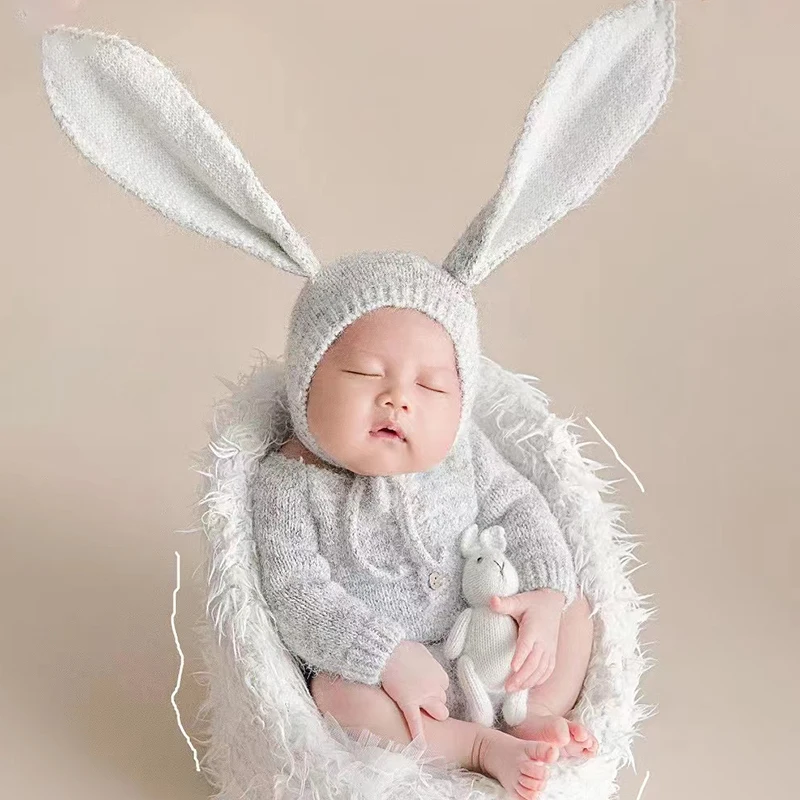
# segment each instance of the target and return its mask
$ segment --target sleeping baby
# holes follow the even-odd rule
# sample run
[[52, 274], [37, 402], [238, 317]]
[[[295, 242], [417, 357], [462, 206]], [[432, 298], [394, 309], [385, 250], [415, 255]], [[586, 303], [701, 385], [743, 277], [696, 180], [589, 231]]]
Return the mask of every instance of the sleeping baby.
[[[286, 398], [292, 421], [292, 437], [261, 460], [253, 485], [254, 523], [264, 594], [284, 643], [299, 661], [316, 704], [346, 728], [364, 729], [402, 744], [419, 735], [430, 754], [495, 777], [513, 797], [535, 798], [545, 786], [549, 764], [561, 757], [587, 757], [596, 753], [596, 740], [587, 729], [563, 717], [574, 705], [584, 680], [593, 638], [588, 602], [577, 595], [576, 574], [567, 542], [539, 490], [500, 455], [470, 414], [478, 379], [477, 317], [471, 297], [446, 282], [444, 271], [404, 254], [388, 254], [376, 268], [374, 256], [324, 271], [330, 285], [308, 282], [293, 312], [287, 351]], [[517, 646], [506, 691], [530, 689], [527, 719], [506, 731], [465, 721], [464, 696], [442, 651], [443, 641], [462, 609], [460, 536], [474, 522], [481, 528], [502, 524], [508, 541], [506, 554], [521, 577], [519, 594], [491, 600], [493, 610], [513, 616], [519, 625]], [[402, 277], [423, 288], [403, 297]]]
[[[78, 149], [107, 175], [177, 224], [242, 250], [304, 280], [291, 316], [281, 394], [292, 436], [277, 449], [270, 449], [249, 477], [262, 590], [282, 640], [304, 670], [315, 705], [346, 728], [365, 729], [388, 742], [423, 741], [431, 754], [496, 778], [513, 798], [533, 798], [542, 791], [553, 760], [596, 754], [594, 735], [565, 716], [574, 708], [585, 678], [594, 636], [589, 605], [578, 589], [570, 550], [554, 516], [537, 487], [506, 461], [478, 426], [472, 412], [482, 376], [478, 314], [471, 289], [570, 211], [587, 201], [652, 124], [666, 100], [674, 72], [674, 3], [636, 1], [597, 20], [562, 54], [529, 109], [501, 183], [439, 265], [408, 251], [361, 251], [324, 264], [286, 217], [237, 147], [176, 76], [151, 54], [115, 35], [73, 29], [49, 31], [42, 44], [44, 82], [55, 117]], [[471, 526], [504, 528], [507, 556], [521, 579], [516, 595], [491, 599], [491, 611], [514, 618], [517, 637], [506, 691], [528, 692], [525, 720], [506, 731], [465, 720], [465, 696], [453, 676], [455, 662], [444, 657], [446, 638], [463, 609], [461, 535]]]

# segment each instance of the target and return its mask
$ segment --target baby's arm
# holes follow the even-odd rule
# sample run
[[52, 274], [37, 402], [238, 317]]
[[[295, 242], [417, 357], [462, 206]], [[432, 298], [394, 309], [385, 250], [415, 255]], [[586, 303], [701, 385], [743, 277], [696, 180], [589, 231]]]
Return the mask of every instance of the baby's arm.
[[256, 474], [253, 489], [253, 525], [263, 574], [262, 587], [267, 603], [275, 618], [278, 630], [288, 649], [316, 668], [364, 684], [379, 685], [384, 667], [397, 644], [405, 638], [403, 627], [395, 620], [378, 615], [331, 578], [329, 563], [319, 552], [317, 533], [310, 511], [305, 481], [293, 472], [279, 481], [272, 475], [265, 477], [262, 462]]
[[519, 593], [547, 587], [561, 592], [566, 596], [565, 607], [572, 602], [577, 592], [576, 575], [571, 551], [557, 521], [538, 488], [521, 474], [501, 455], [478, 425], [474, 423], [471, 440], [479, 510], [476, 522], [482, 530], [493, 524], [502, 525], [506, 532], [507, 546], [506, 553], [518, 572], [520, 579]]

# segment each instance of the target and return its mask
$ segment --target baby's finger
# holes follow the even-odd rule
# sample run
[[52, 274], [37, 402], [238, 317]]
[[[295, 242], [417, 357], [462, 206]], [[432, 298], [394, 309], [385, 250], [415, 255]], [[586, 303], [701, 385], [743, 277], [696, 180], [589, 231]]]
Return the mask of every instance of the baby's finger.
[[528, 687], [531, 688], [539, 685], [545, 682], [550, 673], [551, 657], [543, 656], [541, 659], [539, 666], [531, 675], [531, 676], [527, 682]]
[[510, 679], [507, 683], [507, 688], [511, 691], [517, 691], [525, 684], [533, 673], [538, 669], [543, 653], [541, 642], [536, 642], [530, 654], [516, 674], [512, 675]]
[[409, 731], [412, 740], [418, 736], [422, 738], [424, 744], [424, 733], [420, 708], [416, 705], [409, 705], [400, 708], [404, 715]]
[[533, 648], [535, 641], [535, 631], [532, 626], [523, 626], [520, 630], [517, 641], [516, 650], [511, 663], [511, 668], [516, 671], [523, 665]]
[[423, 703], [422, 708], [429, 714], [436, 719], [441, 720], [445, 719], [449, 716], [449, 712], [444, 702], [437, 699], [431, 699]]

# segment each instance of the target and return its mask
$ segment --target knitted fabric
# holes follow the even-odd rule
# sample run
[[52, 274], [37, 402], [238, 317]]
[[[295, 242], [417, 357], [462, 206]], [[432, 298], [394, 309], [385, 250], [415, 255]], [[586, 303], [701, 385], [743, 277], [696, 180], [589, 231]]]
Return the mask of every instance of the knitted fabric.
[[462, 438], [441, 463], [427, 472], [381, 477], [356, 475], [345, 470], [316, 466], [272, 452], [260, 462], [252, 487], [254, 535], [258, 548], [264, 594], [288, 649], [313, 667], [364, 683], [377, 684], [387, 660], [400, 640], [438, 642], [445, 638], [465, 604], [461, 583], [463, 559], [460, 549], [461, 534], [474, 522], [482, 529], [497, 523], [505, 528], [508, 556], [520, 577], [520, 592], [548, 587], [564, 593], [569, 605], [576, 595], [576, 578], [571, 553], [562, 532], [539, 490], [499, 454], [472, 418]]
[[454, 343], [462, 396], [461, 419], [456, 435], [458, 440], [468, 420], [474, 400], [480, 355], [476, 307], [469, 289], [443, 269], [414, 254], [399, 252], [362, 252], [340, 258], [306, 283], [295, 304], [291, 318], [286, 350], [287, 376], [287, 398], [295, 435], [311, 451], [331, 464], [343, 465], [321, 449], [308, 427], [307, 413], [308, 388], [320, 359], [346, 326], [370, 311], [383, 307], [410, 308], [425, 313], [443, 326]]

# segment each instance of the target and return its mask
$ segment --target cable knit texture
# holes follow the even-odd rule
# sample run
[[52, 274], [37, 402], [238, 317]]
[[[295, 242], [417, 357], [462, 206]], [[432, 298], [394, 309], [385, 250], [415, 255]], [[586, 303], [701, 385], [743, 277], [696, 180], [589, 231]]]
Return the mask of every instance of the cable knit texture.
[[316, 671], [330, 672], [360, 683], [378, 685], [386, 662], [399, 641], [441, 642], [445, 638], [465, 604], [461, 589], [463, 562], [459, 547], [462, 532], [474, 522], [482, 529], [492, 524], [504, 525], [508, 544], [506, 552], [520, 575], [520, 592], [548, 587], [565, 593], [568, 605], [575, 598], [576, 578], [569, 546], [540, 491], [501, 456], [483, 431], [471, 419], [464, 436], [441, 463], [429, 471], [395, 476], [362, 476], [340, 469], [315, 466], [271, 451], [260, 463], [253, 482], [254, 532], [262, 573], [263, 592], [287, 647]]

